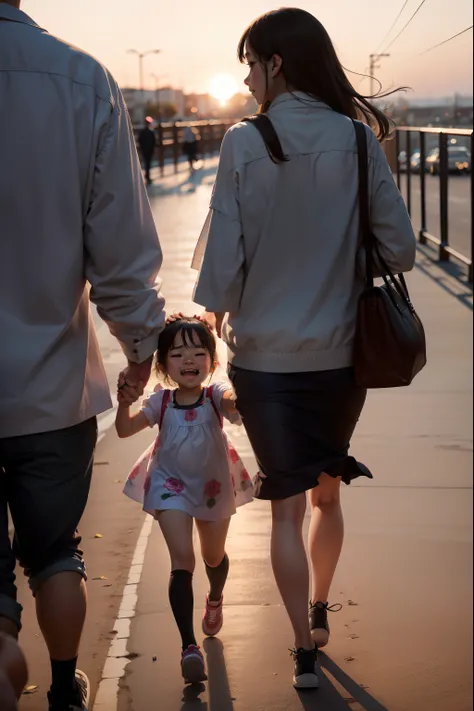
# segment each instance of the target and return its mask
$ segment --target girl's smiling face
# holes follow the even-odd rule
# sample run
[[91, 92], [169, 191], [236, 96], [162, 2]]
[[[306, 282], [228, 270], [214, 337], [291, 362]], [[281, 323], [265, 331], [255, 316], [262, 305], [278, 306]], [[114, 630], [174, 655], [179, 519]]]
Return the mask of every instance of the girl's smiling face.
[[184, 339], [182, 333], [179, 331], [168, 353], [166, 361], [166, 372], [170, 379], [176, 383], [179, 387], [192, 390], [200, 386], [209, 376], [214, 368], [209, 351], [201, 345], [197, 334], [192, 332], [192, 341], [188, 338]]

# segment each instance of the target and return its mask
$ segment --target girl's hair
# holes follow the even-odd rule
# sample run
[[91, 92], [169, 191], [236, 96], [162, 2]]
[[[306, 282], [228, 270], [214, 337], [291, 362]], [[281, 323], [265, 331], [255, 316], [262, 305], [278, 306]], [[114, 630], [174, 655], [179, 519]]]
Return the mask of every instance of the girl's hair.
[[[291, 90], [304, 92], [313, 98], [322, 101], [335, 111], [354, 119], [363, 117], [374, 129], [382, 142], [390, 133], [392, 128], [392, 123], [384, 113], [368, 101], [368, 97], [359, 94], [350, 83], [338, 58], [332, 42], [324, 26], [310, 13], [298, 8], [282, 8], [263, 15], [255, 20], [245, 31], [240, 40], [238, 47], [238, 56], [241, 63], [245, 62], [246, 45], [249, 45], [261, 63], [267, 62], [276, 54], [282, 58], [282, 73]], [[260, 112], [265, 113], [271, 104], [268, 100], [261, 108]], [[398, 90], [377, 94], [376, 97], [385, 97]]]
[[209, 353], [213, 367], [216, 362], [216, 340], [214, 334], [207, 324], [196, 318], [184, 317], [166, 325], [164, 329], [161, 333], [158, 340], [158, 348], [156, 356], [156, 369], [159, 374], [166, 374], [166, 363], [169, 352], [172, 348], [179, 333], [184, 344], [189, 347], [203, 348]]

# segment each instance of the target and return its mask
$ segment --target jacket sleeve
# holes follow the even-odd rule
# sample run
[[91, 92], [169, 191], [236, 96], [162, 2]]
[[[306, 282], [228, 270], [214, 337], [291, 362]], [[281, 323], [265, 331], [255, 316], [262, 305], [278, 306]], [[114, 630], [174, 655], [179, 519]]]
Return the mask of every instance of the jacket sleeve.
[[244, 250], [239, 201], [238, 171], [233, 163], [232, 128], [226, 135], [222, 145], [219, 166], [210, 207], [210, 211], [200, 237], [193, 262], [194, 267], [201, 267], [193, 298], [194, 302], [213, 312], [235, 312], [239, 309], [244, 283]]
[[164, 325], [164, 300], [160, 293], [161, 284], [158, 275], [162, 262], [162, 253], [144, 184], [128, 114], [121, 92], [117, 87], [117, 102], [111, 110], [108, 125], [104, 127], [96, 158], [91, 197], [84, 225], [85, 275], [91, 285], [90, 298], [97, 306], [99, 315], [107, 324], [112, 334], [118, 339], [127, 358], [135, 362], [143, 362], [156, 350], [158, 336]]
[[416, 252], [416, 239], [411, 222], [403, 199], [397, 187], [383, 151], [373, 132], [369, 129], [368, 134], [370, 163], [369, 168], [369, 181], [371, 178], [371, 224], [374, 237], [377, 239], [379, 252], [381, 256], [393, 272], [408, 272], [414, 267]]

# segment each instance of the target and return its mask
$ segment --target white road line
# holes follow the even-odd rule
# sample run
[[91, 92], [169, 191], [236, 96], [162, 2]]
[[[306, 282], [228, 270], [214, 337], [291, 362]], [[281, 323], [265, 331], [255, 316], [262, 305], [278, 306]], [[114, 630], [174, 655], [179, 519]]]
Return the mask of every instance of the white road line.
[[124, 588], [121, 604], [113, 629], [115, 634], [110, 646], [93, 708], [93, 711], [117, 711], [118, 705], [119, 681], [124, 676], [126, 667], [130, 661], [127, 657], [127, 644], [130, 637], [131, 627], [131, 622], [135, 614], [138, 597], [138, 586], [141, 578], [148, 541], [152, 530], [153, 520], [152, 516], [146, 515], [137, 543], [129, 572], [127, 583]]

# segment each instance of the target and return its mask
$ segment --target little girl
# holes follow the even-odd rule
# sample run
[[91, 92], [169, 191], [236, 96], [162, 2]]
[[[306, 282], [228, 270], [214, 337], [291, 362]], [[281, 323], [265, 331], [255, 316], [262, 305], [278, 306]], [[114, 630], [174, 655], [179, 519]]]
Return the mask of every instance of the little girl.
[[[201, 543], [201, 551], [210, 585], [202, 627], [205, 635], [217, 635], [223, 624], [223, 591], [229, 571], [229, 560], [224, 549], [231, 516], [236, 512], [236, 506], [250, 502], [253, 497], [253, 484], [236, 451], [228, 441], [222, 429], [223, 416], [233, 422], [241, 422], [234, 403], [234, 395], [230, 385], [220, 382], [204, 388], [203, 383], [210, 378], [216, 367], [216, 339], [207, 324], [195, 318], [180, 317], [168, 323], [159, 338], [156, 359], [158, 373], [177, 386], [174, 390], [159, 388], [144, 402], [140, 411], [132, 416], [129, 405], [120, 396], [115, 426], [119, 437], [128, 437], [158, 424], [159, 434], [156, 440], [140, 458], [129, 475], [124, 491], [129, 497], [142, 503], [145, 511], [155, 516], [163, 533], [171, 557], [171, 574], [169, 588], [170, 603], [182, 640], [181, 671], [186, 682], [195, 683], [206, 680], [204, 659], [196, 641], [193, 626], [193, 594], [192, 579], [195, 566], [193, 543], [193, 520], [195, 520]], [[119, 396], [123, 383], [119, 382]]]

